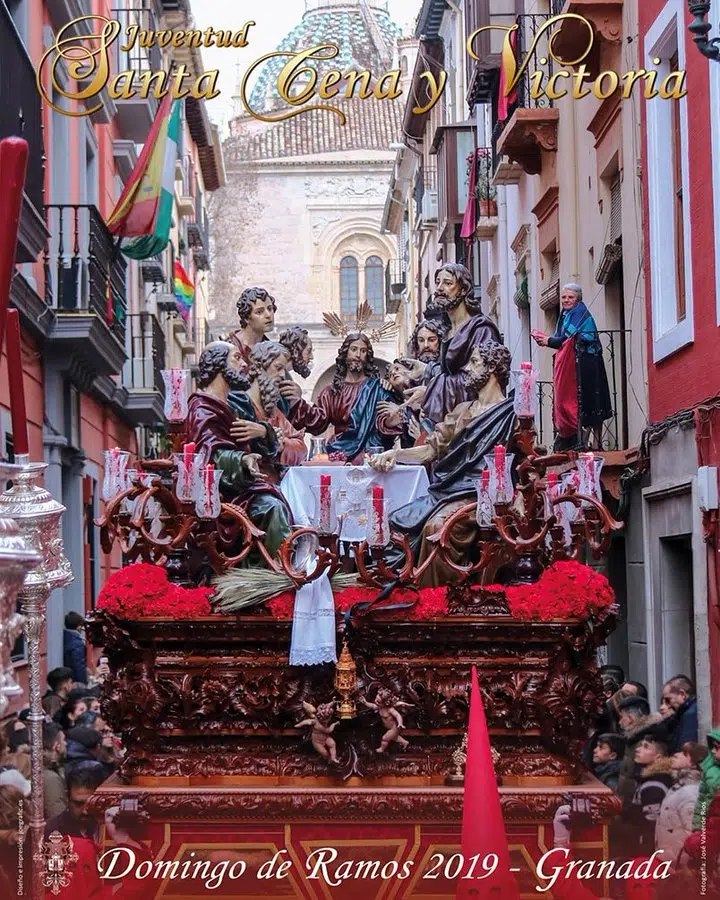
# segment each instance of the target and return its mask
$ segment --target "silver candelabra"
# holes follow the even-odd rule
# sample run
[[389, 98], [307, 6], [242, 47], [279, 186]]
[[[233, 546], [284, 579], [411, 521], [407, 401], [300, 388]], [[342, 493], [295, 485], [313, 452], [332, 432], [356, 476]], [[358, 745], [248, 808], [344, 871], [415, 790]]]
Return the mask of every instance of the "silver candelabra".
[[71, 566], [65, 556], [61, 530], [61, 518], [65, 510], [40, 483], [47, 465], [43, 463], [31, 463], [27, 455], [16, 457], [15, 471], [11, 474], [12, 486], [0, 495], [0, 519], [11, 519], [15, 521], [20, 535], [38, 565], [27, 573], [19, 593], [29, 664], [30, 710], [28, 718], [31, 739], [32, 805], [29, 824], [32, 838], [33, 862], [32, 895], [37, 898], [44, 896], [44, 862], [43, 858], [44, 812], [43, 732], [44, 712], [42, 705], [41, 664], [41, 643], [46, 617], [47, 602], [52, 591], [68, 584], [73, 580]]

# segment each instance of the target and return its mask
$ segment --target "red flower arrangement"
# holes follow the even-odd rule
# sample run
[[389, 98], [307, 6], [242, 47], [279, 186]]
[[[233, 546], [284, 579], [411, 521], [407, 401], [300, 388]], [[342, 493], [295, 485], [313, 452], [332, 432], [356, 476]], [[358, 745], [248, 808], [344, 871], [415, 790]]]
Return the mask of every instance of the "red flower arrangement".
[[137, 563], [120, 569], [111, 575], [99, 593], [96, 608], [119, 618], [131, 619], [144, 617], [193, 618], [212, 614], [209, 599], [213, 592], [211, 588], [186, 588], [168, 582], [166, 568], [146, 563]]
[[[607, 579], [588, 566], [572, 561], [555, 563], [545, 571], [535, 584], [505, 587], [500, 585], [483, 586], [481, 590], [505, 595], [512, 616], [519, 619], [545, 621], [570, 618], [588, 619], [615, 604], [615, 595]], [[395, 589], [389, 602], [416, 602], [413, 608], [386, 613], [387, 617], [409, 620], [424, 620], [445, 616], [448, 610], [447, 587], [421, 589], [417, 592], [404, 589]], [[346, 611], [358, 603], [372, 601], [378, 594], [377, 589], [358, 586], [339, 591], [334, 598], [337, 611]], [[294, 592], [288, 591], [269, 601], [268, 605], [273, 616], [280, 619], [292, 618], [294, 606]]]
[[573, 561], [561, 561], [550, 566], [535, 584], [505, 587], [505, 595], [512, 615], [516, 618], [545, 621], [554, 619], [577, 618], [584, 619], [592, 617], [615, 603], [615, 594], [606, 577], [586, 565]]

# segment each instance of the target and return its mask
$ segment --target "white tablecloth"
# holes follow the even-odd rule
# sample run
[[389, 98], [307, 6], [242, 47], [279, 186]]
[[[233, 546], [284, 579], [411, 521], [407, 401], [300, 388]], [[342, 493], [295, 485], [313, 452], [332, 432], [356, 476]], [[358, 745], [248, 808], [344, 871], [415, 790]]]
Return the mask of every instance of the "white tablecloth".
[[[384, 487], [384, 493], [390, 514], [400, 507], [423, 495], [427, 494], [429, 483], [425, 468], [421, 466], [397, 466], [392, 472], [381, 474], [375, 472], [367, 466], [359, 467], [329, 466], [297, 466], [289, 468], [280, 485], [280, 489], [290, 505], [296, 525], [312, 525], [315, 508], [313, 486], [320, 486], [320, 474], [329, 474], [332, 478], [332, 492], [335, 497], [339, 491], [338, 511], [342, 516], [341, 538], [346, 541], [363, 541], [365, 537], [365, 508], [373, 486], [380, 485]], [[369, 481], [367, 487], [352, 484], [347, 476], [352, 472]]]

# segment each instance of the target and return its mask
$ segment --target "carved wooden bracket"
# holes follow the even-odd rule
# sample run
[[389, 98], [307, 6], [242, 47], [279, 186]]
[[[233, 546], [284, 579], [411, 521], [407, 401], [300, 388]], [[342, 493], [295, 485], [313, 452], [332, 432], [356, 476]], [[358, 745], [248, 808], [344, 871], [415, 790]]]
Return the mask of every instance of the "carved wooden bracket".
[[513, 161], [519, 164], [528, 175], [538, 175], [542, 170], [542, 162], [543, 152], [556, 152], [558, 147], [558, 130], [559, 110], [555, 108], [518, 108], [505, 127], [498, 141], [498, 152], [505, 154]]
[[[564, 12], [582, 16], [592, 27], [594, 38], [592, 50], [583, 60], [591, 77], [596, 78], [605, 67], [602, 61], [607, 55], [607, 51], [619, 48], [622, 40], [624, 0], [571, 0]], [[588, 46], [588, 28], [577, 20], [564, 19], [558, 27], [554, 43], [554, 50], [564, 59], [579, 59]]]

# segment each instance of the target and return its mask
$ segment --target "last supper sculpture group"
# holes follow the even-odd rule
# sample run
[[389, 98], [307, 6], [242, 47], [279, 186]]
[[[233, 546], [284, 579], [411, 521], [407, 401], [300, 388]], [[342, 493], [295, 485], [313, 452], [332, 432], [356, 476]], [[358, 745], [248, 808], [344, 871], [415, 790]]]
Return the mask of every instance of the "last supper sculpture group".
[[[106, 553], [119, 544], [128, 570], [136, 562], [165, 569], [173, 598], [167, 613], [128, 615], [108, 588], [100, 596], [91, 639], [105, 648], [112, 674], [105, 684], [104, 710], [128, 748], [120, 776], [137, 791], [145, 785], [230, 783], [275, 786], [261, 813], [271, 818], [290, 802], [302, 818], [339, 814], [338, 800], [283, 793], [281, 786], [383, 785], [384, 800], [411, 785], [457, 785], [457, 751], [466, 733], [471, 665], [478, 668], [499, 781], [506, 787], [534, 785], [539, 793], [512, 800], [508, 815], [550, 822], [558, 790], [587, 781], [580, 751], [603, 701], [595, 654], [614, 622], [613, 594], [604, 577], [586, 564], [603, 556], [620, 525], [603, 502], [600, 455], [592, 453], [549, 453], [535, 441], [535, 374], [525, 362], [515, 370], [495, 324], [481, 313], [467, 268], [446, 264], [437, 273], [435, 295], [412, 337], [410, 354], [394, 361], [383, 378], [376, 361], [363, 307], [353, 332], [332, 316], [327, 323], [342, 338], [331, 383], [308, 403], [291, 372], [307, 377], [313, 362], [312, 341], [304, 328], [290, 328], [272, 340], [276, 302], [264, 288], [246, 289], [238, 302], [239, 330], [203, 349], [191, 394], [187, 370], [167, 371], [166, 409], [173, 452], [168, 459], [142, 460], [131, 470], [126, 453], [109, 450], [101, 535]], [[454, 787], [442, 794], [414, 798], [415, 814], [453, 818], [461, 801]], [[607, 820], [615, 805], [611, 794], [595, 782], [596, 821]], [[215, 814], [238, 813], [241, 801], [217, 795]], [[380, 801], [362, 793], [355, 815], [370, 817]], [[325, 444], [307, 460], [305, 435], [326, 436]], [[105, 806], [120, 799], [121, 782], [101, 790]], [[159, 814], [171, 812], [152, 790], [144, 800]]]

